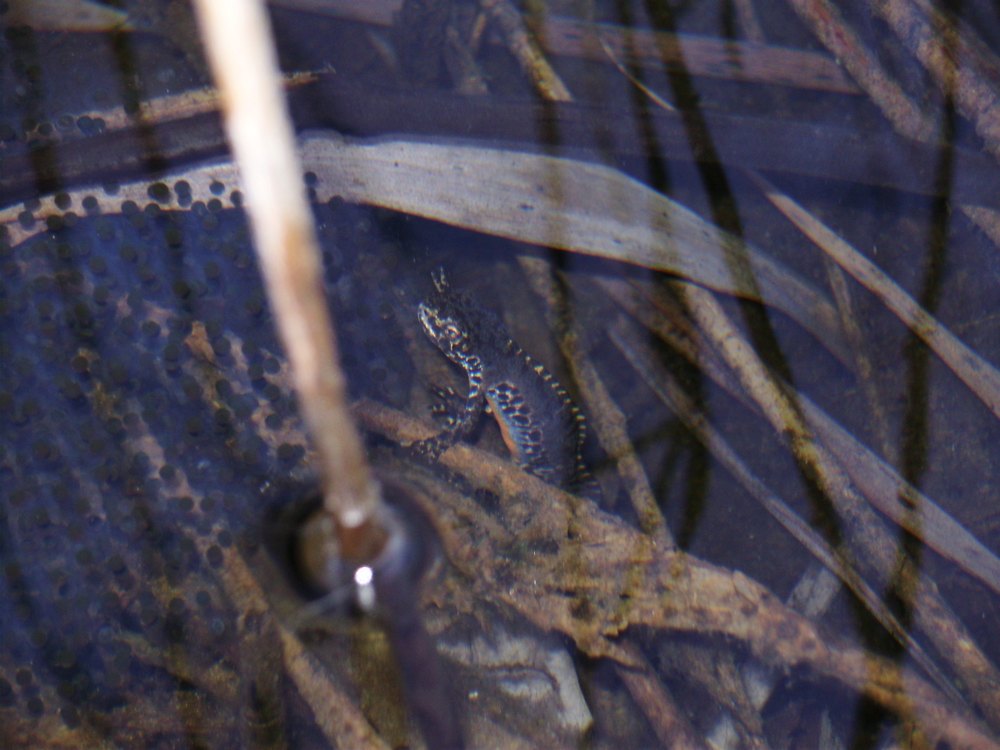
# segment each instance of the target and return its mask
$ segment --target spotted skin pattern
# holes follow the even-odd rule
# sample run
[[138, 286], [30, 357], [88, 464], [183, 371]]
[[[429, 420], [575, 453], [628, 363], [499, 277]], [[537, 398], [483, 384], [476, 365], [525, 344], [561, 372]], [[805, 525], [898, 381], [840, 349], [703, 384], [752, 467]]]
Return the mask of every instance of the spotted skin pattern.
[[448, 411], [443, 432], [414, 446], [418, 452], [434, 457], [470, 434], [484, 410], [492, 414], [499, 424], [503, 439], [515, 460], [524, 470], [560, 488], [598, 498], [599, 487], [584, 465], [581, 453], [586, 428], [584, 418], [565, 391], [543, 366], [520, 348], [497, 316], [450, 287], [441, 268], [432, 274], [435, 292], [418, 306], [418, 317], [426, 334], [447, 357], [465, 371], [469, 387], [463, 400], [452, 392], [446, 398], [458, 407]]

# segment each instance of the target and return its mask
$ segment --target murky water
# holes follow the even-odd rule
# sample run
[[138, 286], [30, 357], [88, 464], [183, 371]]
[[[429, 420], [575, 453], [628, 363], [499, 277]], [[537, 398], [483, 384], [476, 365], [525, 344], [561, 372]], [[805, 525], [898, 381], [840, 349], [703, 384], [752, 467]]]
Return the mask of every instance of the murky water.
[[[342, 132], [391, 174], [422, 169], [428, 193], [403, 206], [391, 177], [380, 188], [348, 186], [340, 141], [321, 142], [307, 178], [324, 255], [324, 279], [350, 389], [376, 471], [413, 492], [430, 573], [421, 588], [421, 619], [433, 638], [453, 706], [469, 747], [783, 747], [994, 746], [1000, 727], [996, 626], [1000, 588], [996, 387], [988, 364], [1000, 362], [995, 143], [964, 97], [996, 88], [989, 48], [1000, 32], [984, 4], [965, 7], [959, 40], [982, 39], [956, 56], [987, 87], [961, 76], [947, 96], [892, 24], [855, 7], [843, 17], [925, 114], [930, 142], [904, 140], [885, 113], [884, 87], [860, 87], [788, 6], [757, 7], [756, 25], [735, 4], [563, 3], [531, 18], [574, 102], [554, 102], [534, 93], [494, 20], [479, 38], [472, 7], [431, 3], [393, 28], [381, 3], [311, 14], [286, 1], [273, 14], [283, 65], [318, 76], [289, 93], [301, 129]], [[313, 495], [315, 471], [231, 171], [199, 171], [226, 151], [212, 108], [192, 116], [193, 97], [128, 120], [142, 106], [209, 85], [189, 14], [176, 3], [131, 2], [126, 9], [136, 30], [90, 31], [25, 16], [19, 2], [0, 10], [0, 603], [0, 738], [13, 747], [403, 747], [423, 743], [405, 708], [406, 663], [395, 660], [385, 628], [342, 603], [314, 618], [283, 554], [288, 519]], [[562, 382], [590, 419], [584, 458], [601, 486], [601, 503], [555, 496], [478, 454], [436, 465], [401, 448], [407, 417], [433, 426], [434, 386], [465, 388], [464, 376], [423, 335], [415, 312], [441, 266], [453, 286], [500, 316], [514, 341]], [[760, 173], [860, 252], [965, 345], [922, 342], [877, 296], [840, 271], [761, 191]], [[708, 331], [723, 312], [787, 389], [807, 427], [780, 435], [760, 413], [766, 390], [743, 354], [727, 359]], [[856, 568], [873, 592], [806, 596], [827, 544], [826, 566]], [[761, 502], [778, 497], [815, 533], [812, 552]], [[510, 438], [485, 417], [467, 442], [503, 458]], [[532, 155], [523, 174], [549, 176], [524, 192], [496, 147]], [[674, 381], [713, 430], [700, 432], [667, 391]], [[423, 163], [404, 145], [396, 162], [384, 154], [397, 141], [436, 148]], [[718, 309], [669, 270], [721, 291]], [[435, 195], [438, 164], [467, 184]], [[445, 40], [449, 18], [482, 75]], [[600, 37], [582, 37], [589, 15], [604, 24]], [[770, 687], [763, 701], [746, 692], [755, 680]], [[684, 33], [681, 48], [649, 32]], [[811, 437], [828, 451], [809, 464]], [[539, 294], [555, 279], [554, 308]]]

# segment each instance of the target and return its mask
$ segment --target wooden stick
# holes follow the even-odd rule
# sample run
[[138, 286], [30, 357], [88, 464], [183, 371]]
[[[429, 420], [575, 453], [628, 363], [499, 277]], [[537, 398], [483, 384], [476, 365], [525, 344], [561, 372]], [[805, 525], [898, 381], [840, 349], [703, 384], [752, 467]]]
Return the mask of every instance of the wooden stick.
[[296, 152], [263, 2], [240, 0], [200, 0], [195, 4], [212, 68], [222, 94], [226, 128], [240, 171], [265, 284], [292, 371], [300, 408], [318, 452], [326, 506], [338, 525], [343, 555], [353, 558], [373, 557], [381, 545], [381, 534], [371, 533], [379, 497], [345, 402], [346, 382], [339, 365], [333, 329], [321, 283], [321, 259]]

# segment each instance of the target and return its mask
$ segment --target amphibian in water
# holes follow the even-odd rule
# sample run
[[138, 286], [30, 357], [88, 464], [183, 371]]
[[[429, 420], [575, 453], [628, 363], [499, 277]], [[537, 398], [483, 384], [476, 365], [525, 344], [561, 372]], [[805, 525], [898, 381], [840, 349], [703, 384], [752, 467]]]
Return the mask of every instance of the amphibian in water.
[[524, 351], [512, 338], [499, 317], [449, 286], [443, 271], [439, 269], [432, 276], [435, 292], [418, 306], [418, 317], [426, 334], [451, 361], [462, 367], [468, 377], [468, 392], [457, 414], [449, 414], [446, 430], [414, 446], [419, 451], [435, 456], [470, 434], [485, 406], [498, 422], [503, 440], [522, 469], [560, 488], [594, 497], [600, 494], [599, 487], [582, 462], [582, 449], [586, 427], [584, 418], [567, 393], [544, 367]]

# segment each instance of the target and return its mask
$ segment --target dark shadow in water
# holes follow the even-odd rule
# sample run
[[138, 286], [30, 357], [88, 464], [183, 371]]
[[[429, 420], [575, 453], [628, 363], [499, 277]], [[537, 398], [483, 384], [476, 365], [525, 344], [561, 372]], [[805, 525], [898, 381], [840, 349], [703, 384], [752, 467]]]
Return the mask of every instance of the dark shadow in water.
[[[45, 84], [41, 62], [41, 52], [34, 31], [29, 28], [4, 29], [0, 26], [10, 44], [13, 54], [23, 65], [26, 86], [30, 86], [33, 95], [22, 97], [23, 107], [21, 126], [38, 125], [47, 119], [41, 103], [45, 100], [43, 84]], [[44, 176], [57, 174], [57, 166], [53, 150], [39, 143], [32, 143], [25, 133], [28, 144], [28, 156], [36, 181], [36, 194], [41, 194]]]
[[[135, 51], [136, 40], [135, 35], [123, 32], [110, 32], [112, 52], [117, 63], [116, 71], [118, 75], [121, 103], [126, 113], [138, 113], [143, 101], [148, 100], [141, 88], [142, 82], [148, 79], [150, 72], [143, 70]], [[160, 155], [165, 151], [162, 147], [152, 125], [143, 118], [133, 118], [136, 136], [140, 146], [140, 154], [150, 178], [163, 170], [166, 165]]]
[[[709, 470], [711, 462], [706, 449], [699, 441], [691, 441], [687, 449], [691, 455], [690, 470], [686, 473], [687, 483], [683, 493], [685, 499], [684, 522], [676, 540], [681, 549], [688, 547], [695, 535], [699, 521], [703, 517], [710, 484], [711, 475]], [[652, 188], [665, 195], [670, 193], [671, 182], [669, 164], [663, 155], [664, 151], [653, 121], [653, 103], [647, 95], [636, 86], [629, 86], [635, 119], [642, 136], [641, 140], [649, 146], [646, 152], [646, 179]], [[706, 387], [701, 373], [694, 371], [685, 379], [688, 393], [697, 408], [707, 415]], [[634, 28], [634, 21], [628, 0], [618, 0], [616, 4], [618, 23], [625, 28]], [[627, 66], [629, 74], [636, 80], [642, 82], [645, 76], [643, 69], [637, 62], [629, 62]], [[626, 36], [627, 51], [626, 60], [636, 61], [639, 57], [631, 52], [631, 36]], [[656, 493], [659, 503], [668, 495], [663, 490]], [[650, 332], [649, 337], [654, 348], [660, 344]], [[684, 300], [678, 300], [683, 309]]]
[[[703, 116], [692, 77], [683, 65], [668, 67], [664, 64], [690, 143], [699, 143], [704, 158], [695, 163], [707, 195], [714, 224], [741, 240], [745, 235], [739, 216], [736, 198], [729, 179], [713, 145], [711, 134]], [[789, 364], [782, 351], [762, 305], [739, 298], [738, 302], [755, 349], [776, 374], [794, 388], [794, 382]], [[834, 547], [841, 547], [843, 536], [839, 521], [830, 502], [812, 477], [802, 472], [814, 512], [813, 523], [823, 529]], [[646, 10], [654, 28], [672, 34], [678, 32], [674, 17], [668, 6], [646, 0]], [[733, 269], [734, 274], [750, 279], [754, 277], [745, 256], [733, 260], [739, 266]]]

